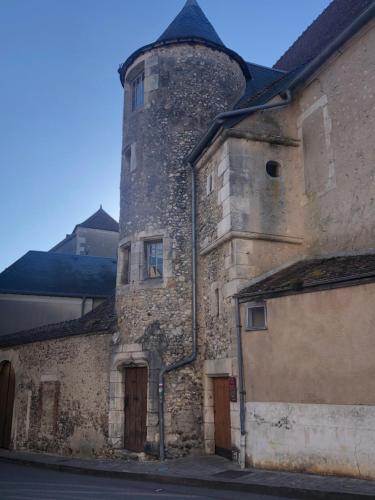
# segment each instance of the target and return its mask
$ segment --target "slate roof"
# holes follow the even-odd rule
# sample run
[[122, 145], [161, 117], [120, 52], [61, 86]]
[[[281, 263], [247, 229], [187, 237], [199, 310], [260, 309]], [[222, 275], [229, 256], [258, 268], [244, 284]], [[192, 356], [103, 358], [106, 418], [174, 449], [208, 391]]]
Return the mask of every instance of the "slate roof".
[[82, 317], [77, 319], [53, 324], [45, 325], [35, 328], [4, 335], [0, 335], [0, 348], [5, 348], [17, 345], [27, 344], [35, 342], [80, 335], [100, 333], [112, 333], [116, 330], [117, 324], [115, 309], [115, 298], [111, 297], [94, 309]]
[[364, 254], [360, 255], [341, 256], [326, 258], [322, 258], [300, 261], [288, 267], [270, 275], [248, 287], [244, 288], [238, 295], [241, 301], [258, 298], [276, 297], [276, 296], [296, 294], [311, 291], [337, 287], [342, 287], [366, 283], [375, 281], [375, 254]]
[[79, 297], [85, 296], [90, 297], [108, 297], [114, 292], [116, 280], [116, 260], [112, 258], [74, 255], [36, 251], [30, 251], [3, 271], [0, 275], [0, 293], [7, 293], [41, 295]]
[[174, 40], [192, 38], [205, 40], [224, 47], [224, 45], [222, 41], [198, 4], [195, 0], [187, 0], [184, 7], [177, 16], [157, 40], [157, 42], [165, 42], [170, 40]]
[[198, 4], [196, 0], [188, 0], [180, 12], [158, 39], [154, 42], [142, 47], [129, 56], [125, 62], [119, 66], [120, 81], [124, 86], [124, 80], [127, 68], [133, 63], [138, 56], [155, 47], [164, 45], [184, 42], [191, 43], [202, 43], [211, 47], [222, 51], [226, 53], [240, 65], [246, 79], [251, 79], [248, 67], [245, 61], [235, 52], [226, 47]]
[[294, 69], [298, 66], [305, 64], [321, 53], [323, 49], [329, 45], [357, 16], [373, 3], [373, 0], [334, 0], [301, 35], [277, 62], [275, 63], [274, 68], [289, 71]]
[[288, 74], [284, 71], [266, 67], [252, 63], [247, 63], [250, 72], [253, 78], [247, 82], [244, 94], [236, 104], [233, 109], [238, 109], [252, 105], [252, 102], [259, 96], [260, 96], [268, 89], [274, 88], [278, 81], [285, 81]]
[[119, 230], [119, 226], [118, 222], [114, 219], [100, 206], [100, 209], [87, 219], [81, 223], [77, 225], [74, 230], [75, 231], [77, 227], [105, 230], [107, 231], [118, 232]]

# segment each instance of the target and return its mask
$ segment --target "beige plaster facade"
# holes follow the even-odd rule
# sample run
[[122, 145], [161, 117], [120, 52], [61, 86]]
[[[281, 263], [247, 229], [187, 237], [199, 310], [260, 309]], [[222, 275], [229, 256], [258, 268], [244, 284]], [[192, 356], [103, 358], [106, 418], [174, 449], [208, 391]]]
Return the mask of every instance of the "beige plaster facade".
[[[375, 354], [374, 330], [375, 316], [373, 305], [375, 297], [375, 284], [369, 284], [273, 298], [265, 300], [267, 311], [267, 329], [260, 331], [248, 331], [244, 328], [242, 336], [247, 406], [247, 460], [254, 466], [287, 470], [301, 470], [375, 478], [375, 455], [374, 451], [375, 419], [375, 367], [373, 362]], [[246, 303], [241, 305], [242, 325], [246, 325]]]
[[1, 335], [3, 335], [22, 330], [34, 328], [43, 325], [79, 318], [100, 304], [105, 299], [101, 299], [86, 297], [66, 297], [12, 294], [0, 294], [0, 329]]

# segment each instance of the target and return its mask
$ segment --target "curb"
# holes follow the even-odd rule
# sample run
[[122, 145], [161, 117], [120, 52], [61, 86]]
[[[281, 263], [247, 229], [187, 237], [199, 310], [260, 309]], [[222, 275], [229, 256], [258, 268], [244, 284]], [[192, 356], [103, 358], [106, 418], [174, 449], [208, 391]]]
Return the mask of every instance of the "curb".
[[359, 498], [375, 498], [375, 494], [341, 492], [302, 488], [297, 486], [271, 485], [264, 484], [232, 482], [191, 477], [173, 476], [149, 473], [122, 471], [116, 471], [71, 465], [46, 462], [22, 458], [0, 456], [0, 462], [4, 462], [70, 473], [126, 480], [140, 480], [165, 484], [189, 486], [212, 489], [221, 489], [233, 491], [244, 492], [274, 496], [297, 497], [303, 499], [346, 500], [356, 500]]

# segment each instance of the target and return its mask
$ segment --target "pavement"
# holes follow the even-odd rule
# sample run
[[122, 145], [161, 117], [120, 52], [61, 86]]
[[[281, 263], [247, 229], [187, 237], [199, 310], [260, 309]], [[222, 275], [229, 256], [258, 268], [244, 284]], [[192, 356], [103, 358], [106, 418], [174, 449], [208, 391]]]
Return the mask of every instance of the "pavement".
[[343, 477], [281, 472], [252, 469], [241, 470], [237, 465], [224, 458], [216, 456], [194, 456], [160, 462], [156, 460], [148, 461], [131, 461], [119, 459], [86, 459], [66, 457], [51, 454], [17, 451], [0, 450], [0, 461], [74, 473], [139, 481], [149, 481], [164, 484], [170, 484], [242, 492], [298, 498], [335, 499], [345, 499], [355, 500], [365, 498], [375, 499], [375, 481], [366, 480]]

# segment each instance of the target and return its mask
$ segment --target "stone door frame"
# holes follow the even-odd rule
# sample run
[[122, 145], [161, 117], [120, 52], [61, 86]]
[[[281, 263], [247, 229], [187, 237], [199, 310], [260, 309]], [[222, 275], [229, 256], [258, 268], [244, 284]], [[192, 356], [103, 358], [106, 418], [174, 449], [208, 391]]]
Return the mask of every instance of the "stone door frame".
[[146, 443], [150, 444], [150, 452], [159, 439], [158, 398], [158, 381], [159, 367], [155, 367], [153, 356], [150, 352], [142, 350], [142, 344], [124, 344], [116, 346], [116, 352], [113, 356], [110, 374], [108, 437], [110, 447], [117, 450], [124, 449], [124, 435], [125, 413], [124, 409], [125, 391], [125, 368], [130, 367], [146, 367], [148, 371], [147, 392], [147, 405], [146, 424], [147, 432]]
[[[211, 455], [215, 454], [215, 430], [214, 407], [213, 379], [219, 377], [229, 377], [233, 376], [233, 366], [234, 360], [231, 358], [220, 358], [222, 359], [210, 360], [206, 360], [204, 363], [204, 374], [203, 378], [204, 386], [204, 417], [203, 421], [204, 427], [204, 443], [205, 453]], [[237, 435], [239, 431], [239, 416], [237, 408], [238, 403], [230, 403], [230, 412], [231, 434], [232, 445], [237, 442]]]

